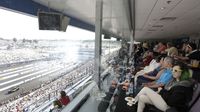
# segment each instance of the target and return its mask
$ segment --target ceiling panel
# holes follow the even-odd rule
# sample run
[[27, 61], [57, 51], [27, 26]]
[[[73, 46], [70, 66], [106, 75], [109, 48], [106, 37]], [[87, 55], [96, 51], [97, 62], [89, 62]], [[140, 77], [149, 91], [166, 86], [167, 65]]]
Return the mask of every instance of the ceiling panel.
[[[140, 2], [140, 0], [136, 0], [136, 1], [141, 3], [136, 6], [136, 22], [137, 26], [140, 26], [140, 29], [136, 29], [135, 36], [136, 39], [139, 40], [157, 38], [174, 38], [178, 36], [185, 35], [190, 35], [194, 33], [199, 33], [200, 31], [200, 0], [158, 0], [154, 6], [152, 6], [152, 4], [145, 5], [149, 1], [141, 0], [144, 2]], [[142, 10], [145, 12], [143, 8], [141, 7], [150, 7], [145, 10], [153, 8], [152, 11], [148, 17], [148, 14], [143, 15], [140, 10]], [[160, 19], [164, 17], [176, 17], [176, 19], [174, 20], [161, 21]], [[163, 25], [163, 27], [153, 27], [151, 26], [156, 26], [154, 25]], [[168, 4], [167, 1], [172, 1]], [[146, 22], [143, 21], [147, 18]], [[143, 23], [143, 27], [141, 27], [142, 25]]]
[[135, 22], [136, 26], [136, 30], [141, 30], [148, 19], [148, 18], [152, 11], [154, 7], [158, 0], [136, 0], [135, 3], [135, 9], [136, 7], [135, 16], [136, 24]]

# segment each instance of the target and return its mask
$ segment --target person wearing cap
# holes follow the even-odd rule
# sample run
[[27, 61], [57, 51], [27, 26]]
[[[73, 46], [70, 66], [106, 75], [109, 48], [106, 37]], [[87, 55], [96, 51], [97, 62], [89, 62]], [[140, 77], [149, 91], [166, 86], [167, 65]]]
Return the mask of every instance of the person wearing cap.
[[[161, 89], [158, 91], [157, 92], [147, 87], [145, 87], [139, 92], [135, 98], [135, 103], [138, 102], [138, 105], [137, 112], [143, 112], [144, 108], [145, 108], [145, 104], [149, 104], [153, 105], [157, 108], [163, 111], [165, 111], [171, 107], [173, 107], [179, 111], [180, 112], [188, 112], [187, 102], [191, 100], [192, 99], [193, 89], [193, 81], [187, 79], [191, 78], [189, 76], [186, 79], [185, 76], [186, 74], [183, 73], [184, 69], [183, 71], [180, 66], [174, 66], [172, 72], [173, 70], [173, 78], [169, 83], [165, 85], [163, 89]], [[182, 78], [183, 77], [185, 78]]]

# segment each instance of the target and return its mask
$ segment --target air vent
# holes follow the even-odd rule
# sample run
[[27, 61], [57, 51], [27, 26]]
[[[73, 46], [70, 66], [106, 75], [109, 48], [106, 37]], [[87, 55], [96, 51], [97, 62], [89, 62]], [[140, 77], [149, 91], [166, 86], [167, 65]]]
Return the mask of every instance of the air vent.
[[159, 20], [161, 21], [173, 21], [178, 18], [175, 17], [164, 17]]
[[148, 31], [150, 32], [155, 31], [157, 30], [153, 29], [149, 29]]
[[152, 27], [156, 28], [160, 28], [164, 26], [162, 25], [153, 25]]

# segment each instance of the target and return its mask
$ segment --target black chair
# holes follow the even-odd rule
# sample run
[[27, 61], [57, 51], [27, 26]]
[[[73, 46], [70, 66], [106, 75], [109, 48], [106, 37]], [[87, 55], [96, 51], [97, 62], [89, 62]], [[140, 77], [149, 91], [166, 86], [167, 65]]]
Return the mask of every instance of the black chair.
[[[192, 98], [192, 100], [188, 102], [189, 112], [195, 112], [199, 111], [200, 107], [199, 109], [200, 101], [200, 83], [196, 82], [194, 86], [194, 90]], [[155, 106], [149, 104], [145, 106], [145, 111], [143, 112], [164, 112], [160, 110], [155, 107]], [[172, 107], [168, 109], [167, 108], [166, 112], [179, 112], [176, 108]]]

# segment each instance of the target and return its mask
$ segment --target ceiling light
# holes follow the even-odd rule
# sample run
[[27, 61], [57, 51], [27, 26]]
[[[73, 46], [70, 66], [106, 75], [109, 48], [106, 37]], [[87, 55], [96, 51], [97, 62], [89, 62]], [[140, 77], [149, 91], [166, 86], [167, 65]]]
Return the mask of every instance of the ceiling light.
[[154, 25], [151, 27], [157, 27], [155, 28], [163, 27], [163, 25]]
[[166, 7], [162, 7], [159, 9], [163, 10], [167, 8]]
[[159, 20], [164, 21], [173, 21], [178, 18], [175, 17], [164, 17]]

